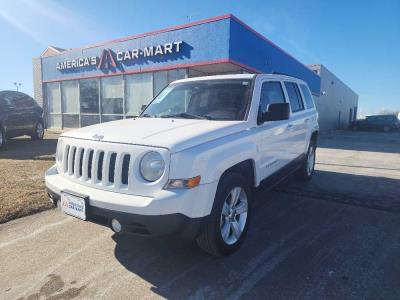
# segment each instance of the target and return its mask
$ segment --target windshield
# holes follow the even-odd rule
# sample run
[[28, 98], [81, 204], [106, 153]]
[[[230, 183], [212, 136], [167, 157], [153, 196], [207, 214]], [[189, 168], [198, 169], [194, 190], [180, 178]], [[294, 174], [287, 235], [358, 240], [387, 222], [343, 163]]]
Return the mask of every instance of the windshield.
[[236, 79], [230, 80], [206, 80], [173, 84], [164, 89], [149, 105], [141, 115], [140, 117], [182, 118], [197, 119], [222, 120], [244, 120], [249, 102], [251, 87], [251, 80]]

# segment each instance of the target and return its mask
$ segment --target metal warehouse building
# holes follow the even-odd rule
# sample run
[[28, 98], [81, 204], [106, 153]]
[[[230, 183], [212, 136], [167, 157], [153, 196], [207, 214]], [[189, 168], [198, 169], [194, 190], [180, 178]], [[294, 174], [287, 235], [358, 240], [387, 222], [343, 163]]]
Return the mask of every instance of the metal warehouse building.
[[307, 82], [316, 100], [317, 107], [320, 113], [320, 125], [323, 130], [345, 127], [349, 121], [356, 117], [358, 96], [324, 67], [320, 65], [306, 66], [263, 36], [252, 29], [234, 16], [230, 14], [157, 31], [123, 38], [90, 46], [67, 50], [50, 46], [37, 58], [33, 59], [34, 94], [36, 99], [44, 108], [47, 128], [73, 128], [125, 118], [137, 116], [145, 105], [169, 83], [181, 78], [230, 73], [275, 73], [284, 74], [300, 78]]

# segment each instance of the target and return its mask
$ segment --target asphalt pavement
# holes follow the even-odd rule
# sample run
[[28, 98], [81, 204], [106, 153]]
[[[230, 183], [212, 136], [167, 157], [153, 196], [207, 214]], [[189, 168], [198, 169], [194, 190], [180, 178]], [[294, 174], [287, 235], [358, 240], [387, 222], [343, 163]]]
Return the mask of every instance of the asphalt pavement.
[[168, 238], [156, 239], [117, 235], [107, 228], [68, 217], [54, 209], [0, 225], [0, 299], [134, 299], [141, 298], [200, 299], [370, 299], [400, 299], [400, 271], [400, 135], [396, 133], [362, 133], [340, 132], [321, 136], [316, 175], [312, 181], [304, 185], [293, 179], [287, 180], [271, 191], [259, 190], [250, 229], [245, 245], [236, 253], [226, 258], [214, 258], [204, 253], [192, 242]]

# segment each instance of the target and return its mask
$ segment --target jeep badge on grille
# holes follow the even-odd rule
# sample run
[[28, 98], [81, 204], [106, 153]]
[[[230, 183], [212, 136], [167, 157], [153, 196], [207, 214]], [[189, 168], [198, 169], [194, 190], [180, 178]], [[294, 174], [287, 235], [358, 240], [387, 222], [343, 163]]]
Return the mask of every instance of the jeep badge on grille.
[[101, 135], [96, 134], [92, 136], [92, 138], [99, 141], [103, 139], [104, 137], [105, 136]]

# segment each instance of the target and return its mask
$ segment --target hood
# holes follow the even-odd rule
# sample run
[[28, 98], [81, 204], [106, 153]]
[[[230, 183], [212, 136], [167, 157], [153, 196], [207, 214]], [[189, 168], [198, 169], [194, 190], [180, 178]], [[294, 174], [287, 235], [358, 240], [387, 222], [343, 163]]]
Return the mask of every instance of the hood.
[[166, 148], [173, 152], [178, 152], [188, 148], [214, 140], [218, 138], [244, 130], [246, 127], [246, 122], [242, 121], [217, 121], [190, 119], [150, 118], [136, 118], [134, 119], [127, 119], [99, 124], [78, 129], [66, 132], [61, 135], [63, 137], [76, 138], [90, 140], [100, 140], [104, 142], [109, 142], [131, 144], [142, 145]]

